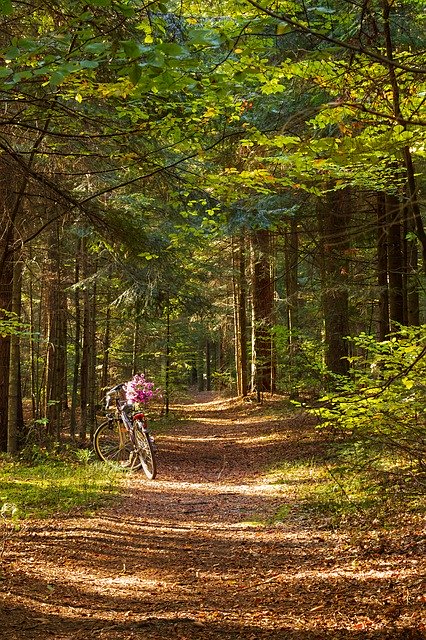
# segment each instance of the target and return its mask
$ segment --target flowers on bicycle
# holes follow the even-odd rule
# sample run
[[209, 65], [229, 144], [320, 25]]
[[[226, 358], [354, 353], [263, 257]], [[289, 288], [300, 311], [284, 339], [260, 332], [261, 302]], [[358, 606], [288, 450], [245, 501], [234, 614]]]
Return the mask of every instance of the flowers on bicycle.
[[131, 404], [138, 403], [147, 404], [152, 398], [161, 396], [160, 388], [154, 389], [154, 383], [145, 378], [144, 374], [136, 374], [131, 380], [126, 383], [123, 388], [126, 397], [126, 401]]

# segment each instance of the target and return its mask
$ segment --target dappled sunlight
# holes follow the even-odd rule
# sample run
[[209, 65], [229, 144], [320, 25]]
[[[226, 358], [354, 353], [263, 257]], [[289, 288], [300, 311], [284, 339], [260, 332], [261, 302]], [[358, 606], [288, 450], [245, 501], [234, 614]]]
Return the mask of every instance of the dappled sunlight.
[[[78, 532], [78, 521], [71, 523], [62, 531], [45, 536], [44, 558], [32, 563], [29, 555], [25, 581], [19, 594], [20, 606], [29, 608], [32, 616], [44, 616], [48, 603], [54, 603], [55, 616], [71, 621], [82, 612], [106, 626], [113, 623], [123, 629], [129, 615], [133, 624], [149, 620], [158, 625], [158, 617], [163, 621], [226, 624], [224, 630], [231, 634], [233, 629], [249, 633], [251, 626], [261, 619], [263, 632], [276, 631], [278, 620], [281, 633], [298, 630], [320, 632], [331, 625], [337, 631], [361, 627], [383, 629], [385, 624], [380, 616], [381, 608], [374, 600], [389, 582], [402, 586], [418, 578], [415, 565], [395, 569], [389, 566], [370, 568], [354, 567], [349, 570], [345, 556], [329, 568], [320, 565], [329, 557], [338, 538], [331, 534], [317, 534], [316, 545], [312, 546], [312, 531], [267, 530], [234, 532], [231, 538], [225, 531], [209, 530], [152, 529], [144, 523], [94, 519], [90, 528], [84, 527]], [[62, 549], [63, 568], [73, 559], [73, 571], [67, 575], [66, 584], [57, 571], [57, 560], [50, 545], [54, 540]], [[81, 549], [79, 563], [75, 561], [76, 548], [74, 537], [67, 534], [74, 531], [78, 534], [76, 539], [88, 541]], [[336, 607], [332, 621], [325, 627], [321, 611], [328, 615]], [[123, 536], [127, 545], [117, 554]], [[299, 608], [301, 602], [309, 603], [308, 607]], [[151, 605], [154, 597], [156, 605], [154, 612]], [[268, 565], [264, 567], [263, 560], [269, 558]]]
[[[265, 415], [246, 416], [242, 406], [221, 413], [214, 404], [217, 415], [209, 413], [181, 421], [156, 438], [159, 450], [159, 479], [151, 483], [141, 474], [123, 474], [123, 501], [91, 518], [78, 517], [35, 523], [15, 534], [16, 540], [8, 550], [7, 588], [14, 598], [14, 619], [43, 627], [43, 634], [57, 640], [92, 637], [101, 640], [162, 640], [169, 637], [179, 640], [320, 640], [335, 638], [342, 640], [363, 640], [366, 629], [371, 640], [380, 640], [391, 623], [397, 640], [405, 639], [404, 630], [420, 623], [422, 601], [418, 600], [420, 556], [398, 555], [399, 551], [361, 557], [349, 533], [335, 531], [305, 514], [299, 500], [301, 483], [311, 480], [310, 464], [322, 465], [321, 450], [324, 435], [315, 431], [301, 418], [272, 419]], [[280, 484], [280, 466], [292, 469], [292, 479]], [[50, 629], [64, 630], [57, 636]]]
[[229, 484], [210, 482], [201, 483], [181, 482], [178, 483], [157, 481], [154, 486], [144, 484], [143, 486], [134, 487], [134, 490], [142, 499], [145, 492], [148, 497], [153, 493], [157, 493], [169, 500], [173, 503], [173, 497], [180, 495], [187, 497], [192, 494], [209, 495], [223, 495], [227, 494], [234, 495], [255, 495], [264, 496], [265, 492], [280, 495], [283, 490], [277, 485], [253, 483], [235, 484]]
[[[358, 562], [351, 567], [345, 554], [335, 555], [336, 544], [342, 544], [337, 534], [307, 529], [274, 527], [239, 528], [232, 531], [209, 526], [195, 527], [188, 521], [185, 526], [160, 524], [151, 526], [142, 516], [111, 515], [107, 517], [65, 522], [59, 530], [39, 531], [37, 535], [24, 536], [26, 555], [21, 567], [25, 572], [25, 580], [15, 593], [23, 607], [28, 607], [34, 615], [41, 615], [49, 603], [54, 603], [56, 615], [72, 620], [82, 607], [98, 620], [122, 620], [121, 616], [130, 611], [134, 622], [152, 614], [150, 603], [154, 597], [163, 618], [190, 611], [195, 621], [202, 618], [203, 603], [208, 603], [209, 608], [233, 619], [238, 627], [245, 628], [251, 618], [260, 609], [256, 603], [261, 599], [263, 614], [276, 624], [278, 614], [281, 621], [284, 615], [288, 628], [320, 629], [324, 621], [312, 615], [311, 611], [334, 606], [343, 599], [345, 604], [337, 610], [337, 619], [344, 617], [346, 609], [358, 608], [358, 616], [350, 620], [356, 625], [363, 614], [371, 619], [379, 615], [380, 607], [372, 602], [388, 584], [394, 584], [397, 590], [407, 590], [410, 583], [418, 581], [418, 567], [414, 559], [399, 567], [391, 566], [388, 559], [378, 560], [373, 567]], [[300, 609], [300, 601], [309, 602], [308, 609]], [[58, 549], [61, 554], [61, 570], [58, 574]], [[231, 604], [238, 597], [237, 609]], [[269, 628], [265, 621], [262, 628]]]

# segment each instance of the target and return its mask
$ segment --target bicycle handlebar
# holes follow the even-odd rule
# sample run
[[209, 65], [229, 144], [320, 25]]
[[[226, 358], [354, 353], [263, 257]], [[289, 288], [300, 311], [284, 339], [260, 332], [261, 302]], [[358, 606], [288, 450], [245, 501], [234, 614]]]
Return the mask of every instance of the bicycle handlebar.
[[106, 394], [105, 399], [105, 406], [107, 410], [109, 407], [109, 402], [111, 394], [115, 393], [121, 390], [125, 385], [125, 383], [120, 383], [115, 386], [109, 390]]
[[125, 385], [125, 383], [120, 383], [115, 386], [108, 391], [107, 394], [108, 395], [115, 392], [120, 391]]

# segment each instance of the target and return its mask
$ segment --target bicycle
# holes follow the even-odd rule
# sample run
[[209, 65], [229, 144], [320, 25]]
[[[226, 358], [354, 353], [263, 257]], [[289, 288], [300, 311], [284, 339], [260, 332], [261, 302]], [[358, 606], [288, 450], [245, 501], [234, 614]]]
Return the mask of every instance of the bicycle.
[[[107, 392], [105, 399], [106, 419], [95, 431], [93, 439], [94, 448], [99, 458], [104, 461], [117, 463], [122, 467], [134, 471], [142, 469], [148, 479], [152, 480], [156, 477], [157, 471], [156, 452], [153, 440], [148, 428], [147, 418], [143, 412], [134, 410], [134, 406], [123, 401], [120, 397], [120, 392], [125, 384], [118, 384]], [[114, 412], [107, 412], [111, 407], [111, 397], [115, 393], [115, 399], [113, 404]]]

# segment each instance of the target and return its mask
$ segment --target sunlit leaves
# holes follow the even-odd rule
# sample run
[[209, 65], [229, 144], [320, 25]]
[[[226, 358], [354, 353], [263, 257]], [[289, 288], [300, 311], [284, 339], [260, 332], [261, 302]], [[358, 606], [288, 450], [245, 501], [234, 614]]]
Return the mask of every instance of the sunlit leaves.
[[9, 312], [3, 309], [0, 309], [0, 337], [4, 337], [21, 334], [23, 331], [28, 330], [28, 325], [22, 322], [19, 318], [15, 313]]
[[337, 425], [353, 434], [355, 440], [365, 451], [373, 449], [369, 455], [380, 456], [390, 452], [395, 452], [413, 462], [422, 464], [426, 457], [426, 426], [424, 377], [426, 372], [425, 367], [425, 335], [426, 327], [402, 328], [400, 333], [383, 342], [376, 341], [373, 336], [362, 334], [353, 340], [357, 353], [365, 354], [351, 358], [353, 369], [353, 379], [347, 381], [346, 386], [338, 393], [327, 396], [323, 401], [327, 404], [317, 412], [324, 425]]

